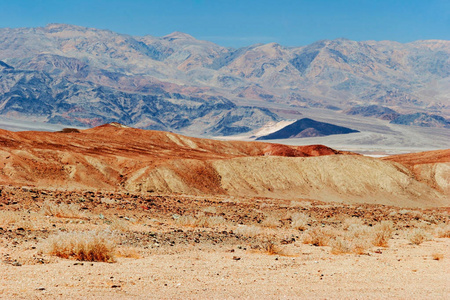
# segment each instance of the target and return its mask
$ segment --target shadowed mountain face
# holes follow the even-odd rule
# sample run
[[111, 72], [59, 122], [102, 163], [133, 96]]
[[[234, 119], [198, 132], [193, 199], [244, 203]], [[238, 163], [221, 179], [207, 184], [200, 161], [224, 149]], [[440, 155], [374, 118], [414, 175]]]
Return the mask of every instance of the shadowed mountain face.
[[60, 24], [53, 24], [40, 28], [0, 29], [0, 115], [81, 126], [90, 126], [112, 121], [117, 121], [138, 127], [169, 130], [199, 134], [226, 135], [246, 132], [278, 118], [270, 111], [249, 106], [238, 106], [233, 103], [257, 100], [263, 108], [268, 103], [286, 104], [296, 107], [319, 107], [333, 109], [347, 109], [356, 105], [382, 105], [403, 113], [427, 112], [447, 117], [450, 113], [449, 100], [450, 42], [437, 40], [421, 41], [405, 44], [387, 41], [377, 42], [373, 41], [357, 42], [344, 39], [320, 41], [307, 46], [286, 48], [278, 44], [254, 45], [237, 49], [225, 48], [210, 42], [198, 40], [187, 34], [176, 32], [163, 37], [145, 36], [141, 37], [119, 34], [111, 31]]
[[351, 115], [360, 115], [368, 117], [374, 117], [382, 119], [391, 121], [399, 117], [401, 115], [400, 114], [393, 110], [389, 108], [378, 105], [370, 105], [368, 106], [359, 106], [353, 107], [345, 111], [346, 114]]
[[332, 135], [335, 134], [345, 134], [358, 132], [357, 130], [353, 130], [349, 128], [338, 126], [332, 124], [321, 122], [316, 121], [307, 118], [303, 118], [277, 131], [267, 135], [257, 138], [257, 140], [285, 139], [292, 138], [312, 137]]

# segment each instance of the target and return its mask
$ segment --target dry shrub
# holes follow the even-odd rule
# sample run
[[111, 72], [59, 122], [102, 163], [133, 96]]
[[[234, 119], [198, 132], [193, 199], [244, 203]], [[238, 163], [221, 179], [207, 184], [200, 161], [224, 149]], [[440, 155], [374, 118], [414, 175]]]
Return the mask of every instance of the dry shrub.
[[182, 216], [181, 216], [176, 219], [176, 223], [183, 226], [190, 226], [194, 227], [196, 224], [197, 220], [195, 217], [188, 215], [184, 215]]
[[111, 236], [103, 232], [90, 231], [88, 232], [73, 232], [67, 233], [61, 232], [48, 239], [48, 253], [62, 258], [73, 259], [83, 261], [114, 262], [115, 261], [114, 254], [115, 246], [111, 238]]
[[253, 225], [240, 225], [242, 226], [238, 226], [234, 231], [235, 234], [252, 237], [260, 235], [264, 233], [264, 231], [261, 227]]
[[356, 238], [358, 239], [354, 239], [352, 243], [352, 252], [356, 254], [366, 254], [368, 249], [372, 246], [371, 245], [367, 240], [368, 239], [360, 238]]
[[281, 223], [280, 222], [280, 218], [277, 217], [273, 215], [266, 215], [265, 219], [261, 222], [261, 225], [265, 227], [274, 228], [278, 227]]
[[372, 231], [373, 233], [372, 241], [373, 245], [377, 246], [386, 247], [388, 246], [388, 240], [392, 237], [393, 231], [393, 226], [392, 222], [388, 221], [382, 221], [382, 222], [374, 226]]
[[352, 252], [351, 242], [341, 237], [337, 237], [336, 239], [330, 241], [331, 251], [331, 253], [335, 254], [350, 253]]
[[419, 245], [425, 241], [427, 241], [431, 239], [429, 235], [424, 229], [420, 228], [416, 228], [416, 229], [411, 230], [407, 235], [408, 240], [412, 243], [416, 245]]
[[80, 207], [76, 204], [64, 204], [66, 203], [57, 204], [49, 201], [45, 201], [41, 209], [42, 213], [47, 216], [52, 216], [62, 218], [88, 219], [84, 213], [80, 211]]
[[350, 227], [355, 227], [361, 226], [363, 225], [363, 221], [360, 219], [356, 217], [350, 217], [352, 218], [347, 218], [342, 222], [342, 226], [344, 230], [349, 230]]
[[303, 231], [304, 230], [308, 228], [309, 221], [309, 217], [306, 214], [297, 212], [297, 213], [292, 214], [291, 219], [291, 227], [295, 229]]
[[371, 233], [371, 229], [369, 226], [365, 225], [355, 224], [351, 224], [347, 229], [347, 234], [350, 236], [355, 239], [361, 238], [365, 238], [370, 237]]
[[314, 228], [308, 230], [303, 236], [302, 242], [305, 244], [311, 244], [317, 246], [325, 246], [329, 245], [329, 243], [332, 237], [336, 235], [331, 229], [327, 228], [318, 227], [314, 227]]
[[437, 237], [442, 238], [450, 238], [450, 225], [448, 224], [444, 224], [436, 228], [436, 233]]
[[115, 231], [125, 232], [129, 231], [129, 223], [120, 219], [113, 219], [110, 224], [109, 226], [110, 230]]
[[21, 221], [21, 217], [18, 212], [8, 211], [0, 211], [0, 225], [5, 226], [12, 224], [19, 223], [17, 222]]
[[366, 238], [357, 238], [353, 236], [349, 235], [344, 235], [344, 237], [337, 237], [334, 239], [330, 240], [331, 253], [336, 254], [350, 253], [361, 254], [365, 254], [370, 247], [370, 243], [368, 242]]
[[444, 257], [444, 255], [440, 253], [432, 253], [432, 256], [433, 260], [442, 260]]

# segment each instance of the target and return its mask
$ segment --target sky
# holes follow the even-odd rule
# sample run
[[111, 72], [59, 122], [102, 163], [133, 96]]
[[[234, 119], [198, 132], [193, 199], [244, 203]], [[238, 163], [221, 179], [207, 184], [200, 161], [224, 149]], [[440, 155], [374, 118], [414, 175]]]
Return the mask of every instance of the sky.
[[223, 46], [232, 47], [240, 47], [254, 44], [275, 42], [287, 46], [301, 46], [325, 39], [346, 38], [357, 41], [370, 40], [389, 40], [404, 42], [427, 39], [439, 39], [450, 40], [450, 0], [290, 0], [257, 0], [184, 0], [53, 0], [0, 0], [0, 28], [39, 27], [52, 23], [63, 23], [109, 30], [130, 35], [141, 35], [163, 36], [175, 31], [185, 32], [199, 39], [208, 40]]

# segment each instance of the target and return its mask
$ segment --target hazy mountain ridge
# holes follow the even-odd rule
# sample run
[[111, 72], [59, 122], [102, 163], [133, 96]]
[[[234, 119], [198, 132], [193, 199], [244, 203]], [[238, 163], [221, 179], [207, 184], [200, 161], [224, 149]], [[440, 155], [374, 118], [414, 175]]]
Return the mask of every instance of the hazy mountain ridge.
[[[52, 24], [41, 28], [0, 29], [0, 77], [0, 114], [22, 117], [31, 116], [52, 122], [96, 125], [116, 120], [137, 127], [204, 133], [233, 134], [257, 128], [266, 122], [276, 120], [276, 115], [262, 109], [237, 107], [232, 101], [240, 98], [268, 102], [279, 102], [301, 107], [329, 107], [347, 109], [356, 105], [383, 105], [401, 113], [429, 112], [446, 117], [450, 114], [449, 95], [446, 86], [450, 73], [450, 42], [437, 40], [421, 41], [405, 44], [387, 41], [377, 42], [373, 41], [357, 42], [344, 39], [318, 41], [305, 47], [287, 47], [277, 44], [255, 45], [237, 49], [226, 48], [207, 41], [200, 41], [187, 34], [178, 32], [162, 37], [135, 37], [109, 31], [62, 24]], [[201, 119], [208, 114], [216, 116], [213, 122]], [[260, 116], [255, 122], [249, 116], [252, 112]], [[196, 125], [205, 123], [205, 129], [199, 130]], [[228, 115], [236, 115], [228, 120], [221, 119]], [[202, 107], [199, 113], [193, 112], [194, 108]], [[139, 113], [135, 108], [140, 108], [145, 112]], [[235, 119], [239, 124], [228, 123]], [[223, 129], [219, 124], [229, 124]]]

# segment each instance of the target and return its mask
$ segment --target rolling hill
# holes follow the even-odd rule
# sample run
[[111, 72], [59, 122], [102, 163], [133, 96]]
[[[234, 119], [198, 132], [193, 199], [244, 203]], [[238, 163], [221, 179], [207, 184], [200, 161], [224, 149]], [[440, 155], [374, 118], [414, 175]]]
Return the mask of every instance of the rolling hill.
[[[168, 132], [141, 130], [115, 124], [108, 124], [86, 130], [65, 130], [61, 132], [12, 132], [0, 129], [0, 184], [69, 190], [80, 190], [128, 191], [146, 193], [181, 193], [199, 195], [231, 195], [295, 199], [304, 198], [326, 201], [352, 203], [370, 203], [416, 207], [441, 206], [448, 205], [448, 191], [442, 180], [434, 180], [435, 172], [422, 172], [419, 178], [414, 177], [415, 171], [397, 162], [361, 156], [335, 150], [321, 145], [307, 146], [290, 146], [257, 142], [228, 142], [187, 137]], [[440, 168], [448, 168], [448, 163], [436, 160], [436, 166], [443, 164]]]

